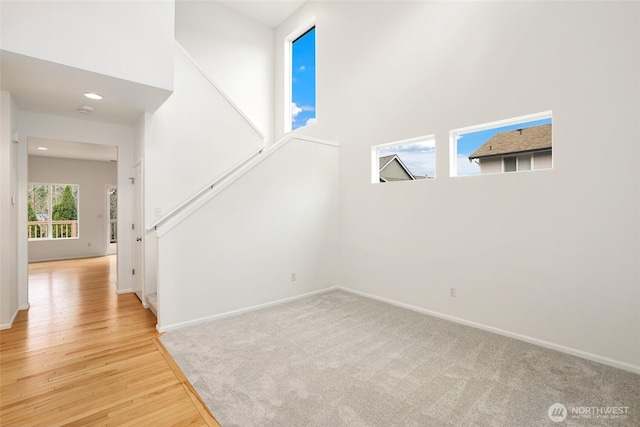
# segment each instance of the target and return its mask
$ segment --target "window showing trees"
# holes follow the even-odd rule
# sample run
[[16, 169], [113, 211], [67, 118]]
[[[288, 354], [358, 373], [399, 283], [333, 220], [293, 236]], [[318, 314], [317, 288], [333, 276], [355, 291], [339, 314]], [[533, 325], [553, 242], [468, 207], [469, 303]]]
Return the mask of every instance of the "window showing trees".
[[109, 201], [110, 223], [109, 227], [110, 231], [110, 243], [117, 243], [117, 188], [110, 188], [108, 193], [109, 197]]
[[79, 234], [78, 207], [79, 193], [79, 186], [72, 184], [29, 184], [28, 189], [28, 239], [60, 239], [77, 238]]
[[552, 168], [552, 116], [550, 111], [542, 113], [494, 122], [451, 131], [451, 176], [464, 176], [497, 173], [536, 170]]
[[410, 181], [429, 179], [435, 178], [435, 137], [431, 135], [422, 137], [375, 146], [372, 149], [372, 183], [383, 182]]
[[296, 38], [291, 42], [290, 63], [291, 67], [290, 72], [290, 88], [291, 92], [290, 109], [290, 130], [292, 130], [316, 123], [316, 70], [315, 25], [301, 35]]

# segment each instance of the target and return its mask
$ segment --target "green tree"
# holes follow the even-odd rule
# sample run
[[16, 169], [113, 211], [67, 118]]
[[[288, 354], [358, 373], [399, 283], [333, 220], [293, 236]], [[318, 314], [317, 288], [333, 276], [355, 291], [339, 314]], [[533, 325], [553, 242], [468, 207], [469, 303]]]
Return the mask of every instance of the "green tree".
[[35, 212], [39, 219], [45, 220], [49, 218], [49, 185], [29, 184], [29, 200], [34, 208]]
[[37, 215], [32, 203], [29, 200], [28, 205], [28, 221], [38, 221]]
[[[38, 218], [35, 210], [30, 200], [28, 203], [28, 221], [38, 221]], [[37, 238], [41, 237], [41, 231], [39, 226], [32, 226], [34, 227], [29, 227], [29, 238]]]
[[[62, 194], [58, 202], [52, 207], [52, 220], [56, 221], [77, 220], [77, 204], [72, 192], [71, 186], [66, 185]], [[71, 237], [71, 225], [61, 226], [60, 235], [56, 232], [53, 237]], [[57, 226], [54, 231], [59, 228]]]
[[63, 193], [58, 202], [53, 206], [52, 211], [52, 218], [54, 221], [65, 220], [77, 220], [77, 210], [76, 201], [72, 193], [71, 186], [67, 185], [64, 189]]

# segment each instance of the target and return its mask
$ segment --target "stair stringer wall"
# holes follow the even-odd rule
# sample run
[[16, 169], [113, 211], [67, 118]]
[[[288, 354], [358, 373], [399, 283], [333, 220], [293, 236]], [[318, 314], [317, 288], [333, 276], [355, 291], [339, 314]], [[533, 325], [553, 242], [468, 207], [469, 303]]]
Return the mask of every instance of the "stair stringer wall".
[[192, 214], [166, 232], [158, 234], [159, 265], [158, 270], [158, 328], [162, 331], [216, 317], [223, 314], [283, 300], [337, 285], [338, 223], [338, 147], [297, 139], [293, 139], [261, 161]]

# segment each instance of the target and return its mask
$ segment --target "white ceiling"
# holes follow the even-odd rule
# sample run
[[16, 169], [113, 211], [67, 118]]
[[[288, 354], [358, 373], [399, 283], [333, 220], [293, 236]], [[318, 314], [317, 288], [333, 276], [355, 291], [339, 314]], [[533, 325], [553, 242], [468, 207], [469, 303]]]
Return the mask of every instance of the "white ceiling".
[[304, 4], [309, 0], [219, 0], [216, 2], [226, 6], [245, 16], [271, 28], [275, 28]]
[[[154, 112], [170, 95], [168, 91], [92, 72], [18, 54], [10, 51], [0, 50], [0, 90], [10, 92], [19, 109], [26, 111], [122, 125], [132, 126], [144, 111]], [[271, 28], [275, 28], [299, 8], [309, 0], [220, 0], [218, 2], [245, 16]], [[29, 155], [110, 161], [117, 159], [117, 149], [113, 147], [62, 141], [29, 139]], [[88, 92], [94, 92], [103, 96], [103, 100], [91, 100], [82, 95]], [[77, 109], [85, 105], [95, 108], [91, 114], [80, 114]], [[48, 146], [48, 151], [36, 150], [35, 146]]]
[[[117, 146], [104, 145], [69, 141], [63, 141], [39, 138], [28, 138], [28, 153], [30, 156], [51, 157], [101, 161], [117, 161]], [[37, 148], [42, 147], [47, 148], [46, 152]]]
[[[154, 111], [171, 95], [169, 91], [47, 61], [3, 50], [0, 50], [0, 88], [11, 93], [17, 105], [21, 110], [130, 126], [134, 124], [144, 111]], [[88, 99], [82, 95], [87, 92], [99, 93], [104, 99], [97, 101]], [[83, 105], [94, 107], [94, 111], [89, 115], [81, 114], [76, 110]]]

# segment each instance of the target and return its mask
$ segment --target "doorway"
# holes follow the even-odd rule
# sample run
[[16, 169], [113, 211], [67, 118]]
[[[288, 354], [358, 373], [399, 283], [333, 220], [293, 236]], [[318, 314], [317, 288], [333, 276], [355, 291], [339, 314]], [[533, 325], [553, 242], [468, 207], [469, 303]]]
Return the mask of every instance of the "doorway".
[[114, 268], [117, 262], [117, 230], [114, 226], [113, 240], [111, 236], [111, 223], [113, 218], [117, 227], [117, 214], [118, 146], [28, 137], [27, 142], [28, 161], [27, 174], [28, 228], [27, 255], [29, 263], [47, 261], [102, 257], [112, 255]]

